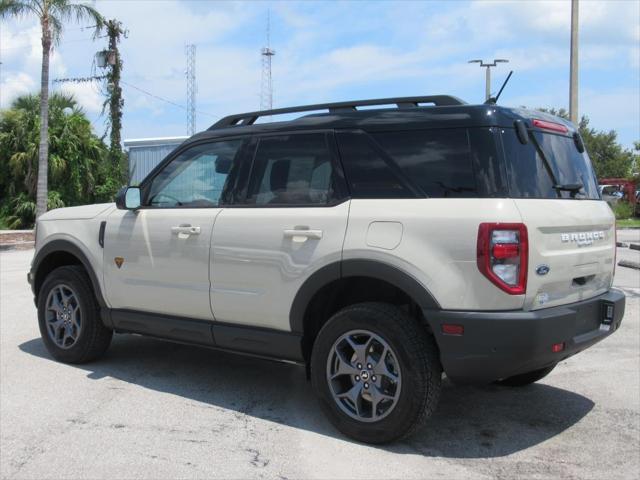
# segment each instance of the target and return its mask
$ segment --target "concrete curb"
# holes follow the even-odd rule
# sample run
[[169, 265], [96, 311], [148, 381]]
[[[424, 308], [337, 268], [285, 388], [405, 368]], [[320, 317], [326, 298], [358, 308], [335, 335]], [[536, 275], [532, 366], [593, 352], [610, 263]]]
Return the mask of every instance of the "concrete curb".
[[20, 250], [24, 250], [34, 248], [34, 241], [23, 241], [19, 242], [15, 242], [0, 244], [0, 251]]
[[640, 262], [637, 262], [625, 260], [620, 260], [618, 263], [619, 266], [640, 270]]

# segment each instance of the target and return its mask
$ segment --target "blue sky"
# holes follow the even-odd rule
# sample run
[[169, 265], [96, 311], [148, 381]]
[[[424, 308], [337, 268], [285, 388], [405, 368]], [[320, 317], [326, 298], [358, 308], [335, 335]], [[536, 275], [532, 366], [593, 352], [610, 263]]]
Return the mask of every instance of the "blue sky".
[[[381, 97], [449, 93], [473, 103], [482, 101], [484, 93], [484, 70], [466, 61], [476, 58], [508, 58], [511, 62], [494, 70], [493, 90], [497, 90], [511, 68], [515, 73], [499, 102], [506, 105], [534, 107], [568, 107], [570, 2], [566, 0], [544, 1], [306, 2], [249, 1], [243, 2], [128, 0], [98, 0], [94, 5], [107, 17], [121, 19], [130, 34], [121, 44], [124, 63], [123, 81], [180, 105], [186, 105], [186, 92], [184, 44], [197, 44], [198, 130], [204, 129], [226, 114], [260, 108], [260, 48], [264, 46], [267, 10], [271, 10], [274, 90], [274, 106]], [[589, 115], [593, 128], [616, 130], [627, 147], [640, 137], [640, 2], [636, 0], [580, 1], [580, 113]], [[41, 52], [38, 23], [30, 19], [3, 21], [0, 25], [0, 107], [6, 108], [17, 94], [38, 90]], [[186, 135], [186, 111], [125, 85], [124, 138]], [[69, 24], [59, 47], [54, 51], [51, 78], [86, 76], [96, 72], [92, 56], [107, 43], [104, 39], [92, 42], [90, 31], [77, 24]], [[105, 121], [99, 115], [103, 99], [99, 85], [53, 84], [53, 89], [74, 93], [101, 135]]]

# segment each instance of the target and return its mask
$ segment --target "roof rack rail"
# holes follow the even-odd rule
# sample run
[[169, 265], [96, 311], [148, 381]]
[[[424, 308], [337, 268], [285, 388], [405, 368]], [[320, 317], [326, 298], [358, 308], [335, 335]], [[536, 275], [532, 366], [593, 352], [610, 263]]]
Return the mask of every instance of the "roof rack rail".
[[356, 111], [358, 107], [395, 104], [399, 109], [412, 108], [416, 107], [423, 103], [431, 103], [437, 106], [444, 106], [463, 105], [467, 103], [456, 97], [448, 95], [436, 95], [432, 96], [401, 97], [328, 103], [250, 112], [226, 116], [218, 121], [208, 129], [210, 130], [227, 127], [252, 125], [260, 117], [300, 112], [323, 110], [327, 110], [331, 113], [340, 112]]

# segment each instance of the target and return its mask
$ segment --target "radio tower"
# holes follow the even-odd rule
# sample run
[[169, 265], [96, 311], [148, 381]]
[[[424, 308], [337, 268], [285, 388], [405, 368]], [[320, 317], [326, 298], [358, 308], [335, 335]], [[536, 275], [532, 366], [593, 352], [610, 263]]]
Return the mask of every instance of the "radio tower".
[[187, 129], [188, 135], [193, 135], [196, 130], [196, 96], [197, 92], [196, 77], [196, 45], [192, 44], [185, 45], [185, 51], [187, 67], [185, 72], [187, 81]]
[[260, 110], [271, 110], [273, 107], [273, 96], [272, 73], [272, 58], [276, 52], [270, 48], [270, 10], [268, 13], [266, 34], [267, 40], [267, 46], [261, 49], [262, 63]]

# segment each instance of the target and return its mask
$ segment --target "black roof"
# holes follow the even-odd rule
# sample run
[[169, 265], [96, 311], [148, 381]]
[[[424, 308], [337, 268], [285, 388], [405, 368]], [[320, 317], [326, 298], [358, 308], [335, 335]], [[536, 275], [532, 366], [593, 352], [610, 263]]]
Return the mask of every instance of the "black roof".
[[[368, 130], [389, 130], [413, 128], [488, 127], [492, 126], [512, 127], [515, 120], [526, 120], [537, 118], [563, 124], [572, 132], [576, 130], [574, 125], [564, 119], [538, 111], [521, 108], [512, 108], [490, 104], [467, 104], [456, 97], [444, 95], [423, 97], [404, 97], [367, 100], [311, 105], [231, 115], [222, 119], [208, 129], [195, 135], [187, 141], [211, 138], [297, 130], [360, 128]], [[287, 114], [314, 112], [289, 120], [255, 124], [258, 117], [272, 117]], [[381, 108], [359, 108], [359, 107], [381, 106]], [[434, 106], [423, 106], [427, 102]]]

